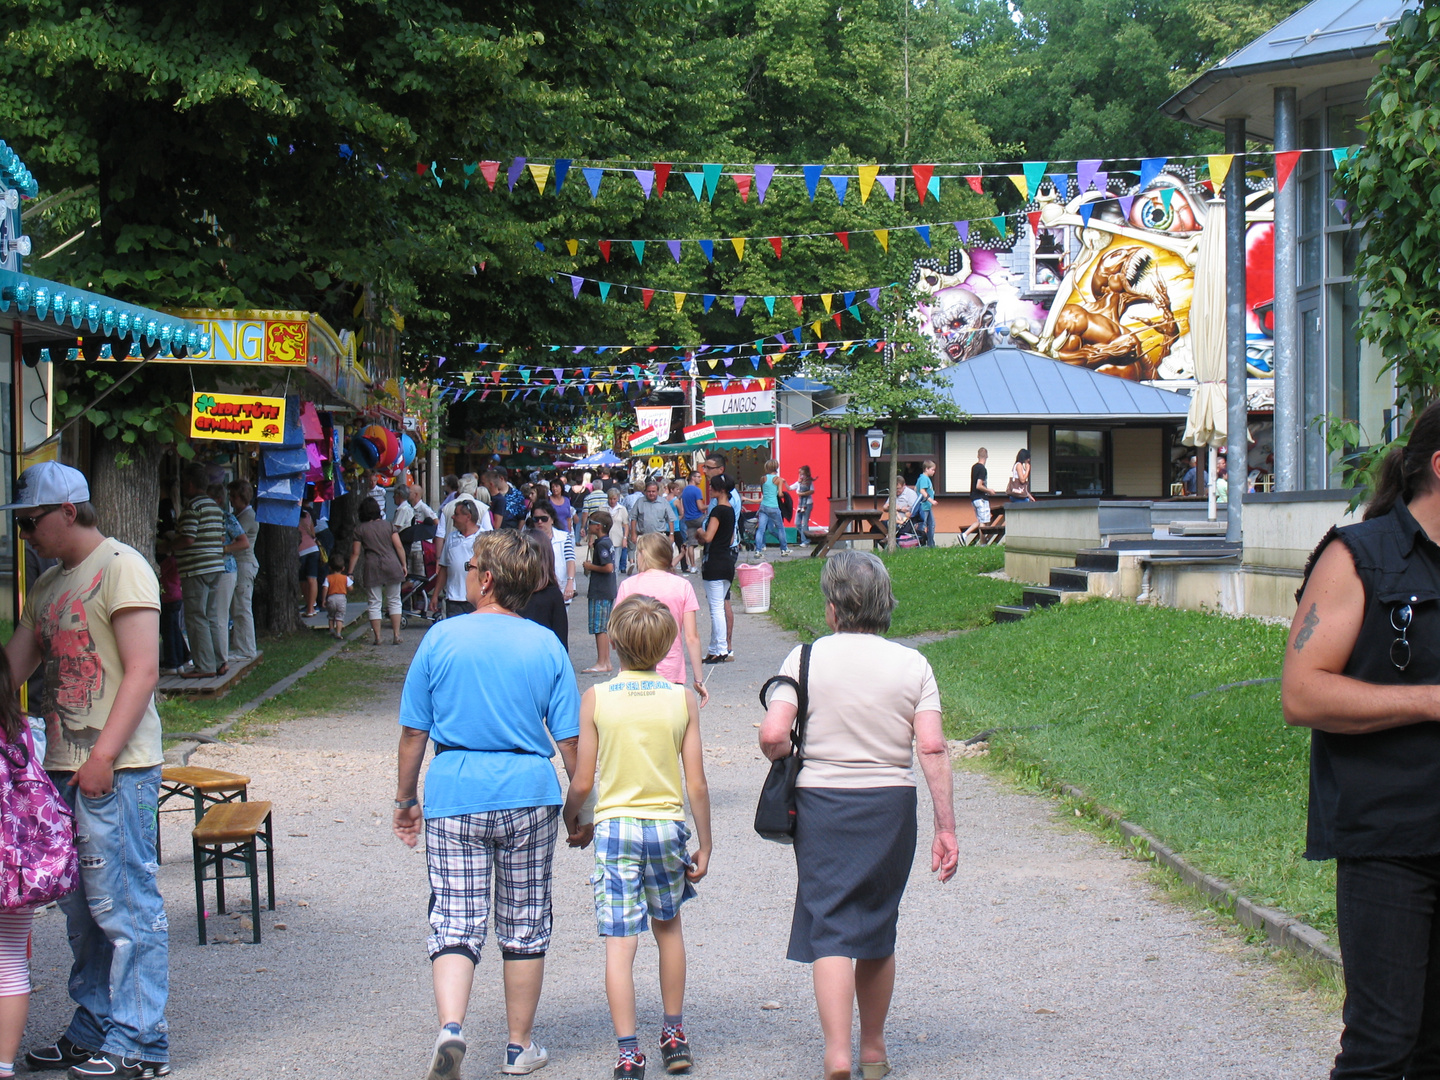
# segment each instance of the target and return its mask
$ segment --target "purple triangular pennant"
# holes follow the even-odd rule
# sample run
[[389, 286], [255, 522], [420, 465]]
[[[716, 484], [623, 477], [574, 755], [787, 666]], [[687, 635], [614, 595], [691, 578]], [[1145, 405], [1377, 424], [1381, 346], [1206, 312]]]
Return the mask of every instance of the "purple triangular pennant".
[[771, 164], [760, 164], [755, 166], [754, 171], [758, 201], [763, 204], [770, 184], [775, 171], [775, 166]]
[[633, 174], [639, 183], [646, 199], [650, 198], [653, 190], [655, 178], [654, 170], [638, 169], [632, 170]]

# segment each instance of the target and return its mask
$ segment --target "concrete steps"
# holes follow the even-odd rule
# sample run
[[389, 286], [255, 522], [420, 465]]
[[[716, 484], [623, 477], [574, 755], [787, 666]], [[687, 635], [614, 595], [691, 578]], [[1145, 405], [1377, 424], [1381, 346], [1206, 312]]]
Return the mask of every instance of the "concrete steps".
[[1118, 558], [1111, 556], [1111, 563], [1106, 563], [1103, 556], [1096, 559], [1102, 565], [1096, 569], [1063, 567], [1050, 569], [1050, 586], [1025, 586], [1019, 605], [997, 605], [994, 611], [994, 621], [998, 623], [1019, 621], [1036, 607], [1050, 607], [1072, 598], [1077, 599], [1090, 593], [1089, 581], [1091, 573], [1112, 573], [1118, 566]]

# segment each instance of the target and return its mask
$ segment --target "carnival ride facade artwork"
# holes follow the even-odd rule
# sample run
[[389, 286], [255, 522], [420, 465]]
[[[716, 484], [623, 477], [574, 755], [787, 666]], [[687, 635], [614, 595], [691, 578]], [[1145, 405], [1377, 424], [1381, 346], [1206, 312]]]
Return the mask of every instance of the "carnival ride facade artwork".
[[938, 354], [951, 363], [967, 360], [993, 347], [993, 329], [1000, 326], [1007, 332], [1018, 326], [1038, 332], [1047, 314], [1043, 306], [1022, 298], [1019, 276], [1003, 264], [995, 252], [979, 249], [971, 251], [958, 247], [951, 250], [944, 265], [931, 258], [914, 262], [910, 283], [923, 297], [915, 314], [922, 333], [932, 341]]
[[[941, 354], [952, 363], [968, 359], [991, 347], [997, 334], [1057, 360], [1137, 381], [1185, 382], [1195, 378], [1189, 334], [1199, 243], [1211, 216], [1205, 193], [1183, 169], [1168, 169], [1141, 190], [1133, 188], [1121, 194], [1095, 188], [1066, 200], [1048, 181], [1036, 200], [1039, 212], [1031, 296], [1053, 290], [1054, 301], [1047, 307], [1021, 296], [1020, 276], [993, 251], [952, 249], [947, 264], [925, 259], [916, 263], [910, 283], [925, 296], [916, 315]], [[1250, 378], [1270, 379], [1273, 347], [1268, 313], [1273, 297], [1273, 196], [1268, 186], [1247, 193], [1247, 359]], [[1068, 258], [1054, 255], [1078, 246]], [[1073, 233], [1079, 245], [1066, 243]]]

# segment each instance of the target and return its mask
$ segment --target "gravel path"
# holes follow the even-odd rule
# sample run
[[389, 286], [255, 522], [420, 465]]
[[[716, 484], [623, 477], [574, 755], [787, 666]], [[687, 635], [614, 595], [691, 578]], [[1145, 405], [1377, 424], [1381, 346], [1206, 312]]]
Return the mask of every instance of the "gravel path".
[[[898, 1080], [909, 1078], [1262, 1078], [1323, 1076], [1334, 1053], [1339, 1020], [1285, 984], [1259, 955], [1198, 917], [1157, 897], [1140, 865], [1057, 819], [1053, 802], [1011, 792], [977, 772], [956, 773], [961, 859], [957, 879], [942, 887], [929, 876], [927, 825], [900, 920], [899, 976], [890, 1029], [890, 1055]], [[402, 847], [389, 830], [400, 679], [414, 646], [368, 652], [394, 675], [352, 713], [289, 722], [249, 743], [203, 747], [191, 762], [249, 774], [252, 796], [276, 803], [278, 911], [263, 914], [264, 943], [197, 946], [186, 814], [167, 815], [162, 883], [172, 923], [170, 1022], [176, 1075], [214, 1080], [421, 1080], [435, 1029], [424, 946], [426, 887], [423, 854]], [[737, 615], [738, 662], [713, 668], [704, 722], [716, 831], [712, 871], [685, 915], [691, 967], [686, 1019], [702, 1076], [818, 1076], [821, 1045], [807, 968], [784, 960], [795, 874], [789, 850], [756, 838], [749, 825], [764, 766], [756, 747], [757, 690], [794, 642], [764, 618]], [[536, 1035], [552, 1053], [543, 1076], [595, 1080], [610, 1076], [614, 1045], [603, 994], [603, 950], [596, 936], [588, 878], [592, 857], [561, 846], [555, 861], [556, 928]], [[62, 920], [52, 911], [36, 921], [34, 970], [37, 987], [26, 1045], [53, 1037], [69, 1014], [64, 981], [69, 959]], [[467, 1077], [497, 1075], [503, 1036], [498, 954], [486, 947], [468, 1025]], [[653, 944], [645, 944], [637, 964], [642, 1046], [653, 1043], [660, 1016]], [[572, 657], [579, 668], [594, 662], [581, 596], [572, 609]], [[212, 934], [248, 941], [237, 919], [216, 918]]]

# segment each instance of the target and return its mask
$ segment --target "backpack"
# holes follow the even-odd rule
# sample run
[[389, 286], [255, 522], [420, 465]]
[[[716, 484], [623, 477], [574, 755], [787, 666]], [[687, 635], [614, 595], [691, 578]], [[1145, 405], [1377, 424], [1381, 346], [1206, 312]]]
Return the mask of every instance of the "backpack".
[[80, 880], [73, 813], [37, 759], [33, 739], [27, 722], [23, 727], [23, 740], [14, 745], [0, 738], [0, 911], [36, 907], [55, 901], [78, 887]]

